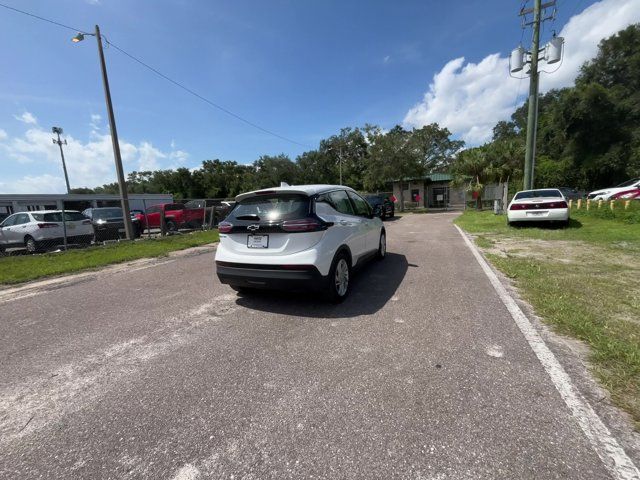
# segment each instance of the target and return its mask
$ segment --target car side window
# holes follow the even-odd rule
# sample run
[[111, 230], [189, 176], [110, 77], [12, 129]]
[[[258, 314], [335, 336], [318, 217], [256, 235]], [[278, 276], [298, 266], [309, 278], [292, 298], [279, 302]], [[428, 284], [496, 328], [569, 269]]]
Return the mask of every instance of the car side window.
[[18, 214], [16, 217], [14, 224], [14, 225], [18, 225], [25, 224], [30, 222], [30, 219], [28, 214]]
[[361, 216], [367, 217], [371, 214], [369, 205], [363, 198], [353, 192], [348, 192], [349, 197], [353, 203], [356, 215]]
[[355, 215], [354, 211], [347, 195], [346, 191], [342, 190], [338, 190], [327, 194], [328, 198], [332, 205], [335, 210], [341, 213], [349, 215]]
[[4, 220], [1, 225], [4, 227], [13, 226], [17, 217], [17, 215], [11, 215]]

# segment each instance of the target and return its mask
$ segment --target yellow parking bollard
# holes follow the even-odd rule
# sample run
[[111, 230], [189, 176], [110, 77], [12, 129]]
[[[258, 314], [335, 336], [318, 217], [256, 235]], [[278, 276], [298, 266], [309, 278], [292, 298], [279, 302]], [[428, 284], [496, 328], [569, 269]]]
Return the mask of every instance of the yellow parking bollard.
[[578, 199], [577, 202], [577, 209], [580, 209], [581, 207], [582, 199]]
[[601, 199], [599, 200], [598, 201], [598, 209], [601, 209], [603, 202], [603, 200]]
[[611, 200], [610, 203], [610, 207], [611, 211], [614, 211], [615, 201], [616, 200]]
[[586, 210], [588, 211], [590, 209], [591, 201], [592, 200], [587, 199], [586, 202]]
[[569, 208], [570, 210], [573, 206], [573, 201], [571, 198], [569, 201]]
[[631, 203], [631, 200], [626, 200], [624, 204], [625, 205], [624, 207], [626, 211], [629, 207]]

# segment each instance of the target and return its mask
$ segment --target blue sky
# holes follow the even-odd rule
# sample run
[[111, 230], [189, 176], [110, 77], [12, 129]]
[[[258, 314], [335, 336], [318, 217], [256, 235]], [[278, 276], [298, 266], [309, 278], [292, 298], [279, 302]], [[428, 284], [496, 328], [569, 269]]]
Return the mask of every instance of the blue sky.
[[[91, 32], [96, 22], [110, 41], [213, 101], [270, 130], [309, 146], [303, 147], [267, 135], [211, 107], [151, 73], [112, 48], [105, 50], [126, 171], [148, 168], [197, 167], [203, 159], [217, 158], [249, 163], [262, 154], [286, 153], [293, 158], [343, 127], [372, 123], [388, 128], [400, 122], [412, 127], [437, 120], [472, 145], [486, 140], [488, 126], [506, 116], [526, 90], [526, 82], [509, 78], [503, 61], [522, 36], [517, 12], [521, 3], [492, 0], [410, 1], [313, 1], [61, 0], [54, 3], [49, 0], [0, 0], [7, 4]], [[91, 37], [76, 45], [70, 41], [73, 32], [0, 8], [0, 192], [56, 192], [64, 189], [57, 147], [51, 143], [50, 126], [63, 126], [69, 145], [66, 151], [72, 186], [92, 186], [115, 179], [95, 40]], [[640, 6], [636, 0], [559, 0], [557, 21], [546, 24], [545, 40], [553, 27], [560, 33], [573, 14], [575, 25], [573, 35], [576, 51], [547, 87], [570, 85], [580, 64], [575, 59], [594, 51], [598, 39], [640, 18]], [[593, 30], [594, 19], [614, 10], [604, 27], [585, 41], [584, 33]], [[531, 31], [524, 31], [525, 44], [529, 42]]]

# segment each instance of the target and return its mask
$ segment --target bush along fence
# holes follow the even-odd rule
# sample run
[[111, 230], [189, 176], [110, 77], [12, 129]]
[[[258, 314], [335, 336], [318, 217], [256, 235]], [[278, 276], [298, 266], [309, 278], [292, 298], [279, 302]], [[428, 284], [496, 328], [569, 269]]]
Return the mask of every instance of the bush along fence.
[[640, 200], [635, 200], [621, 199], [608, 201], [602, 200], [579, 199], [577, 200], [569, 200], [569, 206], [571, 213], [580, 216], [591, 216], [599, 218], [620, 220], [626, 223], [640, 223]]

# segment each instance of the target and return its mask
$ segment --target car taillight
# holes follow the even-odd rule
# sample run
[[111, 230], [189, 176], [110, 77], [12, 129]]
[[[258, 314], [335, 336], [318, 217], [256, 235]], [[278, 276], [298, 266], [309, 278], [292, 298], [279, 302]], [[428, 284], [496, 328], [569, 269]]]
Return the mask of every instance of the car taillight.
[[307, 218], [303, 219], [284, 221], [281, 227], [283, 231], [290, 232], [307, 232], [321, 230], [323, 225], [320, 221], [314, 218]]
[[544, 208], [555, 209], [564, 208], [568, 208], [568, 204], [564, 201], [560, 201], [558, 202], [553, 202], [545, 204], [541, 204], [545, 206]]
[[233, 228], [233, 224], [229, 222], [224, 221], [220, 223], [219, 222], [218, 229], [220, 233], [229, 233], [231, 232]]
[[551, 202], [531, 204], [512, 204], [509, 208], [509, 210], [525, 210], [548, 209], [553, 209], [568, 208], [567, 202], [563, 201], [556, 202]]
[[58, 227], [58, 224], [54, 223], [39, 223], [37, 224], [39, 228], [51, 228]]

